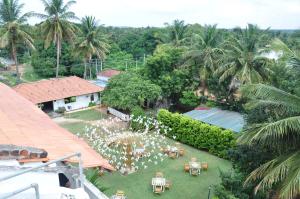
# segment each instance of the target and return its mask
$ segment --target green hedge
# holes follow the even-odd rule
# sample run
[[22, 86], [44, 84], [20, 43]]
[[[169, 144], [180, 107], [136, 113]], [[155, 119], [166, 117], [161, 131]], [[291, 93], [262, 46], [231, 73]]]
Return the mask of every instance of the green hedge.
[[213, 154], [226, 159], [227, 154], [227, 150], [235, 145], [235, 136], [233, 132], [229, 130], [224, 130], [218, 127], [203, 123], [178, 113], [172, 113], [166, 110], [161, 109], [158, 114], [158, 121], [162, 124], [170, 128], [171, 129], [167, 132], [167, 136], [177, 140], [181, 142], [192, 146], [199, 149], [206, 150]]

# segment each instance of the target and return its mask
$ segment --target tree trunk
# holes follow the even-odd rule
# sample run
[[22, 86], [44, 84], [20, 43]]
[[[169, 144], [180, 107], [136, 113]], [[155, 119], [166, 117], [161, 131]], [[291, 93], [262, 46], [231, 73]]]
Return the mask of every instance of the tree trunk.
[[86, 74], [87, 66], [87, 62], [88, 61], [84, 60], [84, 79], [86, 79]]
[[58, 77], [59, 71], [59, 65], [60, 51], [60, 42], [58, 38], [57, 43], [57, 56], [56, 71], [56, 79]]
[[17, 79], [16, 83], [19, 84], [20, 82], [20, 73], [17, 59], [17, 55], [16, 48], [14, 44], [12, 44], [12, 51], [13, 59], [15, 63], [16, 71]]
[[207, 88], [206, 81], [205, 80], [201, 80], [202, 94], [204, 97], [206, 94]]
[[92, 76], [91, 65], [89, 65], [89, 71], [90, 79], [92, 79]]

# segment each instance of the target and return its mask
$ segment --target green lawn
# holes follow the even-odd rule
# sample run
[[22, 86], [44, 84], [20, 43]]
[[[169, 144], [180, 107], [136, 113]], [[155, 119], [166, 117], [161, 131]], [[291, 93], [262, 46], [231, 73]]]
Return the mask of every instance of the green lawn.
[[85, 129], [86, 124], [82, 122], [71, 123], [67, 122], [69, 123], [64, 123], [58, 124], [62, 127], [75, 134], [79, 134], [77, 133], [82, 134], [84, 131], [84, 127]]
[[[227, 170], [231, 169], [231, 163], [228, 161], [217, 157], [203, 151], [201, 151], [186, 145], [182, 145], [185, 149], [186, 153], [184, 156], [174, 160], [167, 158], [162, 162], [157, 165], [151, 164], [147, 164], [148, 168], [140, 170], [135, 173], [124, 176], [119, 173], [120, 172], [106, 173], [102, 178], [103, 187], [109, 188], [103, 192], [109, 197], [114, 194], [118, 190], [123, 190], [129, 199], [153, 199], [157, 198], [166, 199], [207, 199], [209, 186], [220, 183], [219, 173], [219, 169], [223, 170]], [[161, 171], [168, 180], [171, 180], [172, 184], [171, 189], [166, 191], [160, 195], [157, 195], [152, 192], [152, 188], [150, 184], [152, 178], [157, 171]], [[195, 157], [201, 162], [208, 162], [209, 166], [208, 171], [203, 171], [198, 177], [191, 176], [182, 170], [185, 163], [188, 163], [191, 157]], [[61, 124], [61, 126], [74, 133], [82, 133], [86, 124], [78, 122], [76, 123]], [[171, 145], [175, 143], [173, 140], [168, 139]]]
[[[104, 187], [109, 188], [104, 192], [109, 196], [113, 195], [118, 190], [124, 190], [129, 199], [151, 199], [155, 198], [168, 199], [207, 199], [208, 195], [208, 189], [210, 185], [215, 185], [220, 182], [219, 173], [219, 169], [224, 170], [229, 170], [231, 167], [231, 163], [225, 160], [214, 156], [206, 152], [200, 151], [191, 147], [183, 145], [188, 152], [185, 156], [178, 159], [168, 159], [157, 165], [150, 165], [146, 170], [141, 170], [127, 176], [122, 176], [119, 172], [107, 173], [102, 177], [102, 182]], [[166, 191], [160, 195], [157, 195], [152, 192], [152, 188], [150, 184], [152, 178], [157, 171], [161, 171], [167, 179], [171, 180], [172, 184], [171, 189]], [[208, 162], [209, 166], [208, 171], [203, 171], [198, 177], [191, 176], [183, 171], [183, 165], [189, 161], [191, 157], [197, 157], [198, 161]]]
[[67, 118], [78, 119], [88, 121], [93, 121], [102, 119], [107, 117], [106, 114], [103, 113], [99, 111], [92, 109], [88, 109], [90, 110], [85, 110], [72, 113], [68, 113], [63, 116]]

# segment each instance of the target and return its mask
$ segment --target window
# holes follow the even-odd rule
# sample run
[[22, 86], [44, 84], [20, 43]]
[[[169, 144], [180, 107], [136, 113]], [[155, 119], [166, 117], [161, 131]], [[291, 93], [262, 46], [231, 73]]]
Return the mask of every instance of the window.
[[91, 94], [90, 99], [92, 101], [94, 101], [94, 94]]
[[76, 98], [74, 95], [73, 97], [65, 98], [64, 100], [65, 104], [72, 103], [72, 102], [76, 102]]

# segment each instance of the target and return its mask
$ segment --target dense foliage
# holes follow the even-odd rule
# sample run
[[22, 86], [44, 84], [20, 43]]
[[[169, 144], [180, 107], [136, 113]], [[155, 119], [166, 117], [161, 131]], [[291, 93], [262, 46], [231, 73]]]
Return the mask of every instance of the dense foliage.
[[144, 80], [142, 77], [137, 74], [128, 72], [125, 72], [112, 78], [109, 82], [106, 89], [103, 93], [102, 99], [104, 104], [123, 110], [128, 111], [132, 110], [136, 106], [148, 108], [151, 104], [156, 102], [154, 101], [161, 95], [161, 91], [160, 87], [152, 83], [148, 80]]
[[211, 153], [216, 155], [220, 157], [227, 157], [227, 150], [235, 145], [235, 136], [233, 132], [229, 130], [224, 130], [218, 127], [203, 123], [177, 113], [171, 113], [167, 110], [161, 109], [158, 114], [158, 121], [171, 129], [166, 134], [166, 135], [181, 142], [192, 146], [196, 148], [209, 151]]

